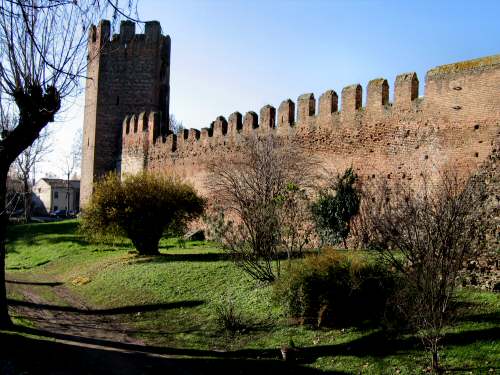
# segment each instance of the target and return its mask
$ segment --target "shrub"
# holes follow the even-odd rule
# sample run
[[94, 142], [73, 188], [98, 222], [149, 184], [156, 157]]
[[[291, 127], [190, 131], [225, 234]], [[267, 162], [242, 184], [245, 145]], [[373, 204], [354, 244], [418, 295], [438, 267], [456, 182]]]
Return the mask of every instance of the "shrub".
[[173, 177], [149, 174], [145, 172], [134, 176], [128, 176], [122, 180], [115, 174], [109, 174], [96, 184], [90, 203], [85, 207], [82, 217], [82, 232], [94, 235], [100, 233], [118, 233], [129, 238], [139, 253], [151, 255], [158, 254], [158, 243], [165, 229], [174, 222], [179, 223], [186, 222], [198, 216], [203, 212], [204, 200], [198, 196], [191, 186]]
[[282, 278], [274, 284], [274, 299], [283, 306], [286, 314], [302, 323], [311, 324], [315, 326], [356, 324], [368, 321], [376, 321], [382, 318], [388, 298], [392, 295], [395, 288], [395, 275], [391, 274], [382, 264], [366, 261], [355, 255], [345, 255], [329, 249], [318, 255], [310, 256], [302, 261], [297, 261]]
[[220, 302], [215, 305], [215, 320], [217, 325], [220, 330], [232, 334], [242, 331], [247, 327], [242, 316], [236, 305], [235, 301], [233, 299], [226, 296], [223, 296], [220, 301]]
[[432, 355], [432, 368], [439, 372], [439, 347], [445, 332], [444, 328], [453, 316], [451, 307], [459, 276], [464, 264], [469, 260], [478, 256], [483, 244], [483, 229], [480, 217], [485, 188], [484, 182], [472, 179], [468, 180], [461, 179], [453, 172], [447, 171], [437, 175], [431, 180], [425, 175], [418, 179], [418, 190], [412, 185], [399, 182], [388, 185], [387, 181], [380, 181], [369, 188], [365, 194], [371, 202], [365, 215], [373, 236], [372, 244], [383, 244], [377, 248], [381, 256], [400, 272], [404, 282], [404, 287], [399, 296], [398, 305], [401, 311], [412, 327], [419, 333], [426, 348]]
[[323, 243], [334, 245], [342, 242], [347, 249], [346, 240], [350, 232], [351, 226], [350, 227], [351, 219], [359, 212], [360, 199], [360, 195], [355, 186], [358, 178], [352, 168], [348, 168], [341, 177], [340, 174], [331, 186], [326, 189], [320, 191], [317, 201], [313, 204], [312, 209], [313, 214], [316, 224], [317, 231]]

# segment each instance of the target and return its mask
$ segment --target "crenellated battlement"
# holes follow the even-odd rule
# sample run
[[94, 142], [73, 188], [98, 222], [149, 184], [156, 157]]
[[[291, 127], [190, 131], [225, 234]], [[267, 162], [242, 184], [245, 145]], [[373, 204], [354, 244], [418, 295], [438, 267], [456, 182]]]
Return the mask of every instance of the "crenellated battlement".
[[93, 181], [107, 171], [116, 170], [124, 174], [148, 170], [175, 173], [191, 181], [199, 190], [204, 191], [207, 162], [213, 159], [225, 160], [228, 154], [241, 152], [241, 143], [251, 136], [263, 137], [274, 134], [284, 142], [291, 142], [301, 147], [305, 156], [314, 157], [319, 161], [319, 168], [339, 172], [351, 165], [362, 179], [378, 177], [409, 180], [422, 173], [432, 173], [449, 168], [464, 174], [474, 170], [489, 155], [500, 132], [500, 55], [492, 56], [435, 67], [426, 73], [424, 95], [419, 96], [419, 80], [415, 72], [399, 74], [393, 83], [384, 78], [376, 78], [363, 85], [356, 83], [343, 88], [329, 89], [322, 93], [305, 93], [294, 100], [287, 98], [280, 103], [268, 104], [259, 109], [220, 115], [200, 129], [183, 129], [176, 134], [168, 129], [170, 84], [170, 37], [162, 34], [161, 26], [157, 21], [145, 22], [144, 34], [137, 33], [134, 22], [125, 21], [120, 24], [119, 33], [113, 35], [110, 21], [102, 21], [90, 29], [88, 42], [89, 54], [86, 89], [82, 167], [82, 206], [91, 194]]
[[[135, 142], [143, 142], [153, 148], [160, 147], [162, 152], [184, 155], [193, 152], [213, 152], [214, 148], [230, 148], [240, 140], [253, 134], [260, 136], [271, 133], [287, 137], [303, 136], [306, 132], [314, 139], [313, 131], [331, 137], [337, 137], [341, 134], [347, 138], [363, 131], [367, 133], [382, 131], [373, 128], [374, 124], [381, 123], [391, 124], [394, 132], [406, 123], [407, 130], [412, 128], [411, 122], [424, 122], [437, 116], [444, 118], [452, 116], [461, 110], [479, 115], [478, 108], [459, 108], [448, 100], [449, 106], [439, 105], [439, 111], [434, 111], [434, 105], [446, 93], [453, 96], [456, 102], [462, 102], [465, 96], [475, 100], [480, 96], [491, 97], [490, 93], [483, 93], [480, 85], [473, 89], [463, 90], [451, 85], [446, 75], [435, 75], [433, 69], [427, 76], [426, 86], [432, 89], [422, 97], [418, 98], [418, 88], [419, 82], [415, 72], [399, 74], [394, 83], [393, 102], [389, 101], [390, 88], [387, 79], [379, 78], [369, 81], [366, 87], [366, 101], [363, 101], [363, 90], [361, 84], [355, 84], [342, 88], [340, 104], [335, 90], [327, 90], [316, 99], [314, 93], [308, 93], [298, 96], [296, 103], [290, 99], [283, 100], [277, 110], [272, 105], [266, 105], [260, 109], [259, 114], [253, 111], [246, 112], [244, 116], [239, 112], [231, 113], [229, 117], [219, 116], [207, 127], [200, 129], [184, 129], [178, 134], [171, 134], [165, 137], [157, 130], [154, 135], [149, 134], [149, 142], [139, 140], [147, 137], [139, 131], [132, 132], [132, 125], [128, 123], [138, 122], [134, 129], [146, 123], [146, 114], [127, 116], [124, 122], [124, 151], [127, 152], [129, 145]], [[500, 94], [500, 64], [491, 64], [489, 72], [482, 64], [483, 73], [491, 74], [498, 79], [496, 89]], [[463, 79], [471, 80], [476, 73], [465, 69]], [[152, 124], [144, 125], [141, 132], [150, 132]], [[434, 87], [440, 87], [437, 98]], [[496, 104], [500, 107], [500, 99], [496, 98]], [[450, 125], [440, 125], [446, 128]], [[324, 148], [318, 144], [319, 149]]]
[[133, 21], [127, 20], [121, 21], [120, 25], [119, 34], [115, 34], [111, 35], [111, 23], [107, 20], [101, 20], [98, 25], [92, 25], [89, 31], [89, 48], [97, 48], [101, 49], [107, 45], [115, 48], [124, 46], [136, 42], [145, 46], [149, 46], [157, 44], [161, 41], [162, 38], [170, 39], [169, 35], [164, 37], [161, 33], [161, 27], [159, 21], [151, 21], [145, 22], [144, 34], [136, 34], [136, 25]]
[[174, 172], [191, 180], [202, 190], [206, 162], [214, 158], [222, 158], [229, 153], [239, 152], [241, 143], [250, 136], [262, 137], [272, 134], [301, 146], [306, 154], [320, 159], [324, 167], [338, 171], [352, 165], [363, 179], [369, 179], [375, 176], [410, 180], [423, 171], [435, 171], [450, 167], [463, 172], [474, 169], [491, 151], [491, 141], [500, 131], [500, 58], [485, 58], [490, 63], [458, 63], [459, 68], [447, 66], [430, 70], [426, 75], [425, 95], [419, 97], [419, 81], [415, 72], [397, 75], [392, 87], [386, 78], [377, 78], [369, 81], [364, 89], [359, 83], [343, 87], [340, 96], [332, 89], [319, 94], [307, 93], [299, 96], [296, 101], [284, 99], [277, 108], [267, 104], [258, 111], [234, 112], [227, 116], [219, 116], [206, 127], [199, 129], [185, 129], [175, 135], [164, 130], [156, 112], [143, 112], [126, 116], [122, 127], [122, 173], [133, 173], [143, 169]]

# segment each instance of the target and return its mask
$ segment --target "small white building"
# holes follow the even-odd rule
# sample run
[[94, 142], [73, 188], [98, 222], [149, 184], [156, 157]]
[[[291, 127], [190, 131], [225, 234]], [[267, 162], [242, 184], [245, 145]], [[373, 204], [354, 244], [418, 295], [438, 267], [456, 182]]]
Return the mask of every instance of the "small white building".
[[[68, 181], [62, 179], [46, 178], [42, 178], [36, 182], [33, 188], [33, 193], [36, 197], [35, 199], [37, 203], [42, 204], [48, 213], [59, 210], [67, 210], [77, 212], [79, 211], [80, 189], [80, 180], [70, 180], [68, 185]], [[68, 195], [69, 197], [69, 208], [68, 205]]]

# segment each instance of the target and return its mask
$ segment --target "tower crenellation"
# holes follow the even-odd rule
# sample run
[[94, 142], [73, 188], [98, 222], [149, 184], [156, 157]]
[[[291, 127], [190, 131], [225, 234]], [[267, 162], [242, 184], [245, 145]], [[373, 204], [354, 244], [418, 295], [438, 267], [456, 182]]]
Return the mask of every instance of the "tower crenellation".
[[[157, 112], [160, 120], [160, 132], [167, 127], [166, 122], [169, 116], [169, 99], [170, 89], [169, 85], [170, 63], [170, 38], [161, 34], [161, 28], [158, 22], [145, 22], [145, 34], [136, 34], [136, 24], [129, 20], [120, 22], [119, 33], [111, 36], [111, 22], [104, 20], [97, 25], [90, 28], [88, 44], [89, 60], [86, 85], [82, 161], [82, 180], [81, 203], [85, 202], [91, 194], [93, 182], [102, 175], [113, 170], [120, 171], [122, 154], [122, 122], [126, 116], [134, 114], [140, 117], [133, 117], [128, 120], [131, 128], [144, 120], [139, 114], [143, 116], [152, 111]], [[138, 132], [134, 129], [129, 134]]]

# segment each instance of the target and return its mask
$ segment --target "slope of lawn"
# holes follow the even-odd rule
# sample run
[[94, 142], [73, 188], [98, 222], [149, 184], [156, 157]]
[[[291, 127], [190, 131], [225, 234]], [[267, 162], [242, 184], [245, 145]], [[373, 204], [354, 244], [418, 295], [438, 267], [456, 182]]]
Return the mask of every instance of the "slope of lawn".
[[[202, 242], [189, 242], [181, 249], [175, 239], [162, 239], [160, 257], [138, 257], [128, 241], [105, 245], [88, 244], [77, 232], [78, 222], [72, 221], [12, 226], [9, 231], [7, 262], [8, 277], [38, 281], [58, 281], [95, 309], [124, 308], [117, 318], [127, 326], [131, 333], [150, 345], [180, 349], [195, 349], [211, 351], [239, 351], [239, 355], [251, 358], [275, 358], [279, 353], [278, 349], [291, 341], [298, 347], [302, 365], [330, 371], [336, 370], [348, 373], [387, 374], [397, 373], [406, 374], [421, 373], [428, 366], [428, 357], [421, 349], [418, 339], [411, 336], [393, 337], [376, 328], [312, 329], [291, 324], [283, 315], [281, 309], [272, 302], [272, 287], [251, 280], [239, 269], [213, 244]], [[498, 294], [463, 289], [459, 296], [462, 306], [463, 315], [449, 330], [442, 356], [444, 366], [474, 373], [486, 373], [491, 369], [500, 371], [500, 346], [499, 341], [500, 303]], [[224, 333], [217, 322], [218, 309], [233, 305], [245, 327], [237, 334]], [[53, 304], [64, 303], [47, 288], [40, 288], [38, 293]], [[127, 308], [143, 306], [141, 312], [128, 313]]]

